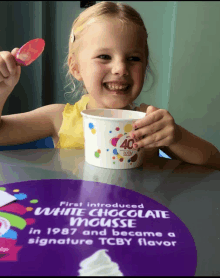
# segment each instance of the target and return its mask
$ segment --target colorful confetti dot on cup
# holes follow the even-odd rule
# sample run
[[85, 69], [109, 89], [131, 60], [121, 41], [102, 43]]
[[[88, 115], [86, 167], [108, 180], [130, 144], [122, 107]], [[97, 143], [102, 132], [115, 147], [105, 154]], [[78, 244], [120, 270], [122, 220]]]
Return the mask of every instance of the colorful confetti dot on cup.
[[94, 124], [90, 123], [89, 122], [89, 127], [90, 129], [94, 129]]
[[128, 133], [129, 132], [132, 130], [132, 125], [130, 124], [128, 124], [124, 126], [124, 131]]

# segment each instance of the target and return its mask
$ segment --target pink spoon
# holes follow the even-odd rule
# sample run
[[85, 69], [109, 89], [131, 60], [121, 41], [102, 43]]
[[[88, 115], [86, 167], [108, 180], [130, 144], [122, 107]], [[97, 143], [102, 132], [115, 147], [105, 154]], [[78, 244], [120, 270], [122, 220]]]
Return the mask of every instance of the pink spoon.
[[44, 50], [45, 45], [45, 41], [43, 39], [39, 38], [38, 38], [30, 41], [23, 45], [18, 51], [14, 57], [18, 65], [23, 66], [28, 66], [33, 62], [41, 55]]

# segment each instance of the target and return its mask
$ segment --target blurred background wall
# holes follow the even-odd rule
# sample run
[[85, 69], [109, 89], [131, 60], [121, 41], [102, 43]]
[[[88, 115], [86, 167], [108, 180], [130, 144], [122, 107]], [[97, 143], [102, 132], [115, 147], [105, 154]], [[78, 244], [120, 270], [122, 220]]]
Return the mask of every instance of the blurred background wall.
[[[159, 108], [168, 110], [173, 117], [176, 123], [198, 136], [210, 142], [220, 149], [219, 131], [220, 127], [219, 115], [220, 95], [220, 80], [219, 76], [220, 68], [220, 38], [218, 29], [220, 25], [220, 2], [210, 1], [123, 1], [137, 10], [142, 17], [149, 35], [150, 65], [156, 78], [150, 76], [136, 102], [139, 104], [144, 103], [153, 105]], [[20, 47], [29, 40], [36, 38], [43, 38], [47, 44], [43, 53], [30, 67], [23, 67], [20, 80], [6, 102], [3, 111], [3, 115], [13, 114], [26, 112], [48, 104], [57, 103], [67, 103], [63, 93], [71, 91], [69, 87], [63, 88], [68, 84], [65, 78], [66, 72], [62, 66], [68, 53], [68, 39], [72, 24], [76, 17], [86, 8], [80, 8], [80, 1], [0, 1], [0, 51], [11, 51], [16, 47]], [[154, 81], [153, 87], [149, 89]], [[75, 99], [73, 103], [79, 100]]]

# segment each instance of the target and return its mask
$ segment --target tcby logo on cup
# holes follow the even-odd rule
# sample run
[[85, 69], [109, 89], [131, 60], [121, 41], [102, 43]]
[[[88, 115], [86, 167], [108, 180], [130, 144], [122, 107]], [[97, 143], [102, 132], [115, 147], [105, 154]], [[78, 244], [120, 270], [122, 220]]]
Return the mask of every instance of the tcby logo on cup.
[[83, 122], [85, 145], [85, 161], [92, 165], [105, 168], [116, 169], [126, 169], [139, 167], [143, 163], [144, 155], [144, 149], [133, 149], [134, 140], [128, 135], [133, 130], [132, 124], [137, 120], [143, 118], [146, 114], [142, 112], [116, 109], [88, 109], [81, 112], [83, 118]]

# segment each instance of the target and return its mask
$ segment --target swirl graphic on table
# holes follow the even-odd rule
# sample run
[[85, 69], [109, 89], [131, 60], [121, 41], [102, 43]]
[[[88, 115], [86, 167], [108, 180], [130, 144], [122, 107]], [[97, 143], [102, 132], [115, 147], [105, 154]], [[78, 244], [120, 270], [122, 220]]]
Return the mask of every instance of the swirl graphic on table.
[[106, 249], [97, 250], [94, 254], [87, 258], [83, 260], [80, 264], [81, 269], [79, 271], [80, 276], [123, 276], [123, 274], [119, 269], [119, 267], [117, 263], [113, 262], [112, 261], [110, 257], [105, 253]]
[[[18, 228], [19, 230], [23, 230], [27, 225], [31, 225], [35, 223], [35, 219], [31, 218], [24, 218], [15, 214], [23, 215], [29, 211], [31, 211], [34, 209], [31, 207], [26, 207], [18, 203], [18, 201], [21, 201], [27, 198], [27, 194], [22, 193], [12, 195], [16, 198], [16, 201], [12, 203], [7, 204], [1, 207], [0, 208], [0, 262], [5, 261], [17, 261], [17, 253], [24, 246], [16, 246], [17, 240], [18, 235], [16, 231], [11, 228], [12, 227]], [[0, 187], [0, 199], [1, 197], [1, 192], [6, 191], [6, 187]], [[31, 200], [30, 203], [37, 203], [39, 200]], [[14, 189], [13, 192], [19, 192], [19, 189]]]

